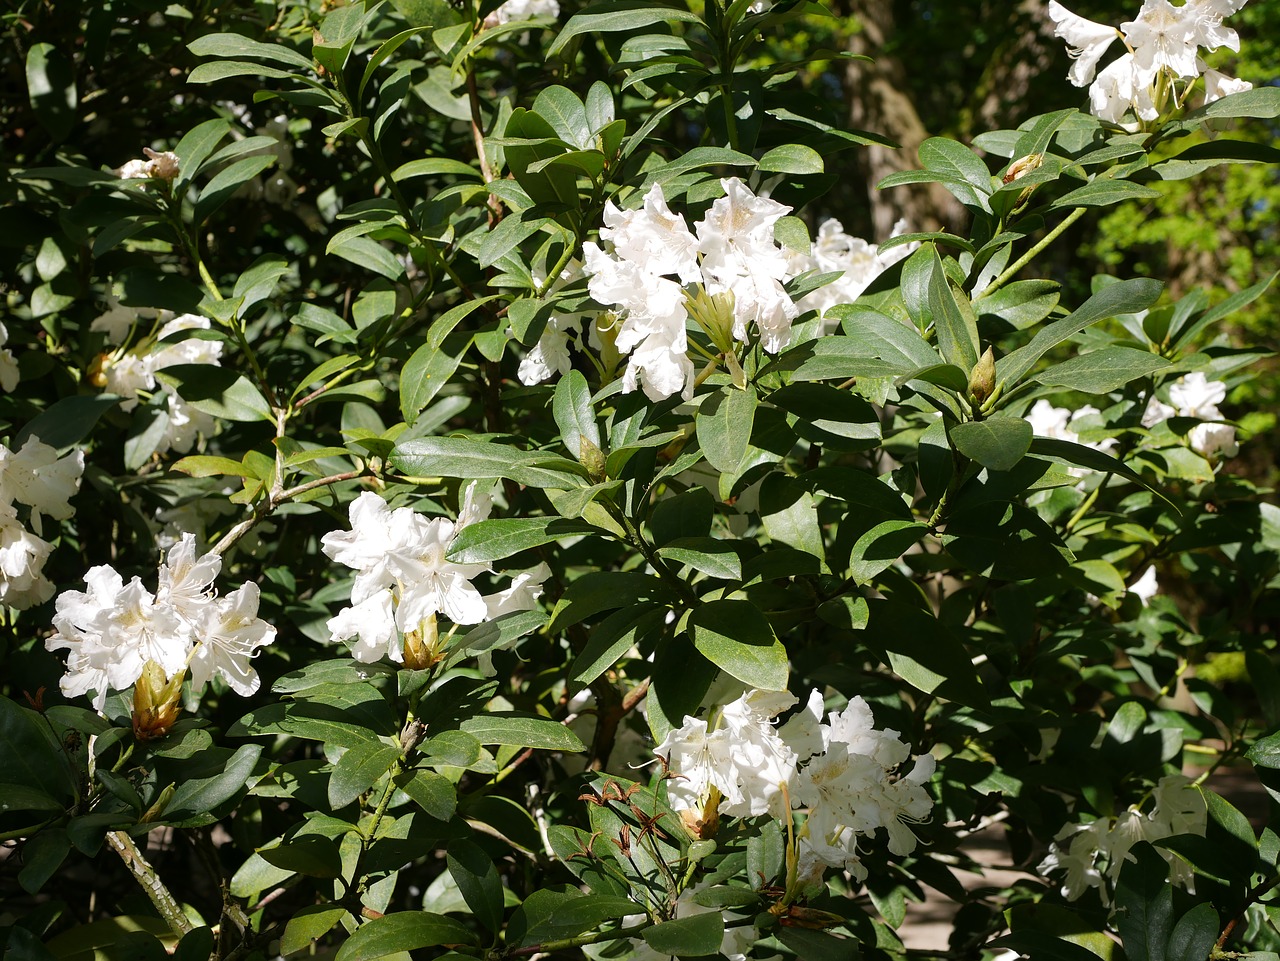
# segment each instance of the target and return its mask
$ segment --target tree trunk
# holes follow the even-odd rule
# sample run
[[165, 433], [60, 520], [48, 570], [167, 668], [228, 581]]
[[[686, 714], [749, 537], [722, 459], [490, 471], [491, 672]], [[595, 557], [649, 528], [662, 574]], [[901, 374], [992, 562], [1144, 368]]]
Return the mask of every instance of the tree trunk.
[[907, 91], [909, 87], [902, 61], [884, 54], [885, 40], [895, 32], [895, 18], [892, 0], [845, 0], [840, 6], [859, 19], [862, 29], [850, 38], [848, 52], [873, 58], [875, 62], [851, 61], [846, 65], [846, 89], [849, 102], [849, 119], [851, 127], [881, 134], [901, 145], [899, 150], [876, 146], [856, 149], [853, 156], [866, 185], [872, 237], [880, 242], [889, 236], [897, 219], [906, 219], [908, 231], [962, 230], [969, 218], [961, 204], [939, 184], [909, 185], [878, 191], [875, 184], [891, 173], [919, 168], [918, 146], [929, 136]]

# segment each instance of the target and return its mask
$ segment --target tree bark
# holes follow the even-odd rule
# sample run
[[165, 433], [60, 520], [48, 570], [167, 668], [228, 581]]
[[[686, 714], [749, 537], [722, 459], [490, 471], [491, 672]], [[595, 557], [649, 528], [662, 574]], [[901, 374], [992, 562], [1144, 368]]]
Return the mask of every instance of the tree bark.
[[900, 145], [900, 149], [872, 146], [856, 150], [854, 156], [866, 186], [872, 235], [875, 240], [887, 239], [898, 219], [906, 219], [908, 231], [962, 230], [969, 220], [963, 206], [939, 184], [906, 185], [879, 192], [875, 184], [891, 173], [919, 168], [918, 147], [929, 135], [909, 94], [906, 71], [901, 60], [883, 53], [888, 38], [896, 31], [893, 0], [845, 0], [840, 6], [859, 19], [862, 29], [850, 38], [848, 52], [873, 58], [875, 62], [849, 61], [845, 78], [851, 127], [884, 135]]

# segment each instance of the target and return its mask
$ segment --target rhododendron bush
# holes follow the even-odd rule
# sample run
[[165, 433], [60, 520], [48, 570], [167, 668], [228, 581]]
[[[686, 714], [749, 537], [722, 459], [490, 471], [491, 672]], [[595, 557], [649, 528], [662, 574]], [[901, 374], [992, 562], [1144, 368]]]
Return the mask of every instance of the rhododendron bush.
[[[1226, 338], [1223, 322], [1268, 288], [1169, 290], [1158, 276], [1043, 277], [1042, 258], [1080, 218], [1227, 163], [1274, 164], [1275, 152], [1231, 132], [1280, 117], [1280, 89], [1235, 81], [1201, 59], [1242, 44], [1229, 19], [1245, 0], [1148, 0], [1117, 28], [1047, 5], [1078, 100], [966, 144], [934, 137], [919, 147], [921, 169], [888, 175], [879, 189], [939, 184], [968, 211], [966, 232], [934, 232], [902, 220], [888, 237], [851, 236], [824, 199], [877, 132], [850, 130], [769, 42], [828, 15], [818, 2], [273, 2], [94, 11], [87, 47], [23, 39], [29, 100], [49, 144], [8, 176], [8, 311], [0, 335], [0, 595], [5, 621], [0, 706], [0, 937], [14, 957], [268, 958], [281, 956], [507, 958], [1129, 958], [1277, 957], [1280, 837], [1213, 790], [1228, 765], [1280, 788], [1275, 626], [1280, 513], [1234, 460], [1250, 443], [1231, 395], [1266, 354]], [[138, 63], [179, 63], [152, 82], [98, 72], [96, 29], [123, 43], [146, 24]], [[953, 903], [950, 948], [915, 949], [906, 904], [929, 897]], [[995, 840], [1021, 880], [982, 885], [974, 836]], [[141, 141], [92, 125], [122, 109], [154, 124]], [[833, 69], [847, 55], [814, 48], [804, 62]]]

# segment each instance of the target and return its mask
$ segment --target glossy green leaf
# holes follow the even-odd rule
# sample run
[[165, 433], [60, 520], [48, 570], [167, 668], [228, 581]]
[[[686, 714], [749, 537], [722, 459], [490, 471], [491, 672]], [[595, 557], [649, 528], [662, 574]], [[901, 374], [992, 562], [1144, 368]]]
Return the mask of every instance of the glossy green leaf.
[[694, 609], [689, 618], [689, 634], [695, 648], [712, 663], [749, 686], [765, 690], [783, 690], [787, 685], [789, 666], [786, 650], [759, 609], [747, 600], [715, 600]]
[[709, 463], [718, 470], [730, 473], [737, 471], [749, 444], [758, 400], [753, 389], [740, 390], [731, 387], [709, 396], [699, 408], [696, 421], [696, 432], [699, 443]]
[[346, 909], [338, 905], [328, 904], [313, 904], [304, 907], [295, 913], [287, 923], [280, 942], [280, 954], [286, 956], [308, 948], [327, 933], [348, 913]]
[[724, 923], [722, 915], [715, 911], [663, 922], [645, 929], [642, 933], [644, 940], [652, 949], [660, 954], [698, 957], [717, 954], [724, 937]]
[[422, 911], [403, 911], [385, 915], [362, 924], [338, 950], [335, 961], [374, 961], [381, 958], [444, 944], [474, 945], [479, 941], [473, 931], [457, 920], [443, 915]]
[[337, 844], [330, 838], [314, 834], [302, 835], [274, 847], [259, 849], [258, 854], [268, 863], [291, 872], [321, 878], [336, 878], [342, 873], [342, 861]]
[[336, 810], [351, 803], [368, 790], [396, 763], [400, 756], [399, 749], [381, 742], [369, 742], [348, 748], [338, 761], [330, 778], [328, 789], [329, 804]]
[[1134, 380], [1145, 377], [1170, 366], [1170, 361], [1148, 351], [1119, 346], [1108, 346], [1073, 358], [1037, 374], [1031, 379], [1049, 386], [1057, 386], [1089, 393], [1106, 393], [1117, 390]]
[[1007, 471], [1013, 468], [1029, 451], [1033, 438], [1033, 429], [1027, 421], [1018, 417], [999, 416], [980, 421], [973, 421], [955, 425], [949, 432], [949, 437], [959, 452], [991, 470]]
[[463, 731], [473, 736], [483, 744], [507, 745], [553, 751], [580, 752], [586, 749], [580, 739], [564, 725], [556, 721], [539, 716], [513, 713], [488, 713], [465, 719], [460, 726]]

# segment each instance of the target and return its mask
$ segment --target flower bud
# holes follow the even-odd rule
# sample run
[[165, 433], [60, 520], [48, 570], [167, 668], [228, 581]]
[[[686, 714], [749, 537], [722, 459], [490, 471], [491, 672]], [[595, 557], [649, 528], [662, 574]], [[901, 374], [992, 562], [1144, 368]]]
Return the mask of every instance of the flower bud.
[[149, 159], [147, 165], [147, 173], [151, 178], [172, 181], [178, 176], [180, 164], [179, 157], [171, 151], [157, 152], [149, 148], [143, 148], [143, 152]]
[[988, 347], [972, 370], [969, 382], [969, 390], [973, 398], [977, 403], [981, 404], [989, 398], [994, 390], [996, 372], [994, 355], [992, 349]]
[[403, 660], [406, 668], [412, 670], [428, 670], [443, 658], [445, 651], [439, 637], [436, 614], [433, 612], [421, 622], [417, 630], [406, 632], [404, 636], [403, 649]]
[[1033, 153], [1019, 159], [1010, 165], [1003, 178], [1003, 183], [1007, 185], [1019, 179], [1042, 165], [1043, 161], [1043, 153]]
[[599, 447], [585, 436], [580, 436], [579, 441], [580, 448], [579, 461], [587, 470], [594, 481], [603, 481], [606, 476], [606, 459]]
[[164, 669], [154, 661], [148, 660], [134, 688], [132, 722], [135, 737], [140, 741], [148, 741], [165, 736], [176, 721], [181, 710], [180, 701], [182, 685], [185, 678], [185, 671], [179, 671], [171, 678], [166, 678]]

